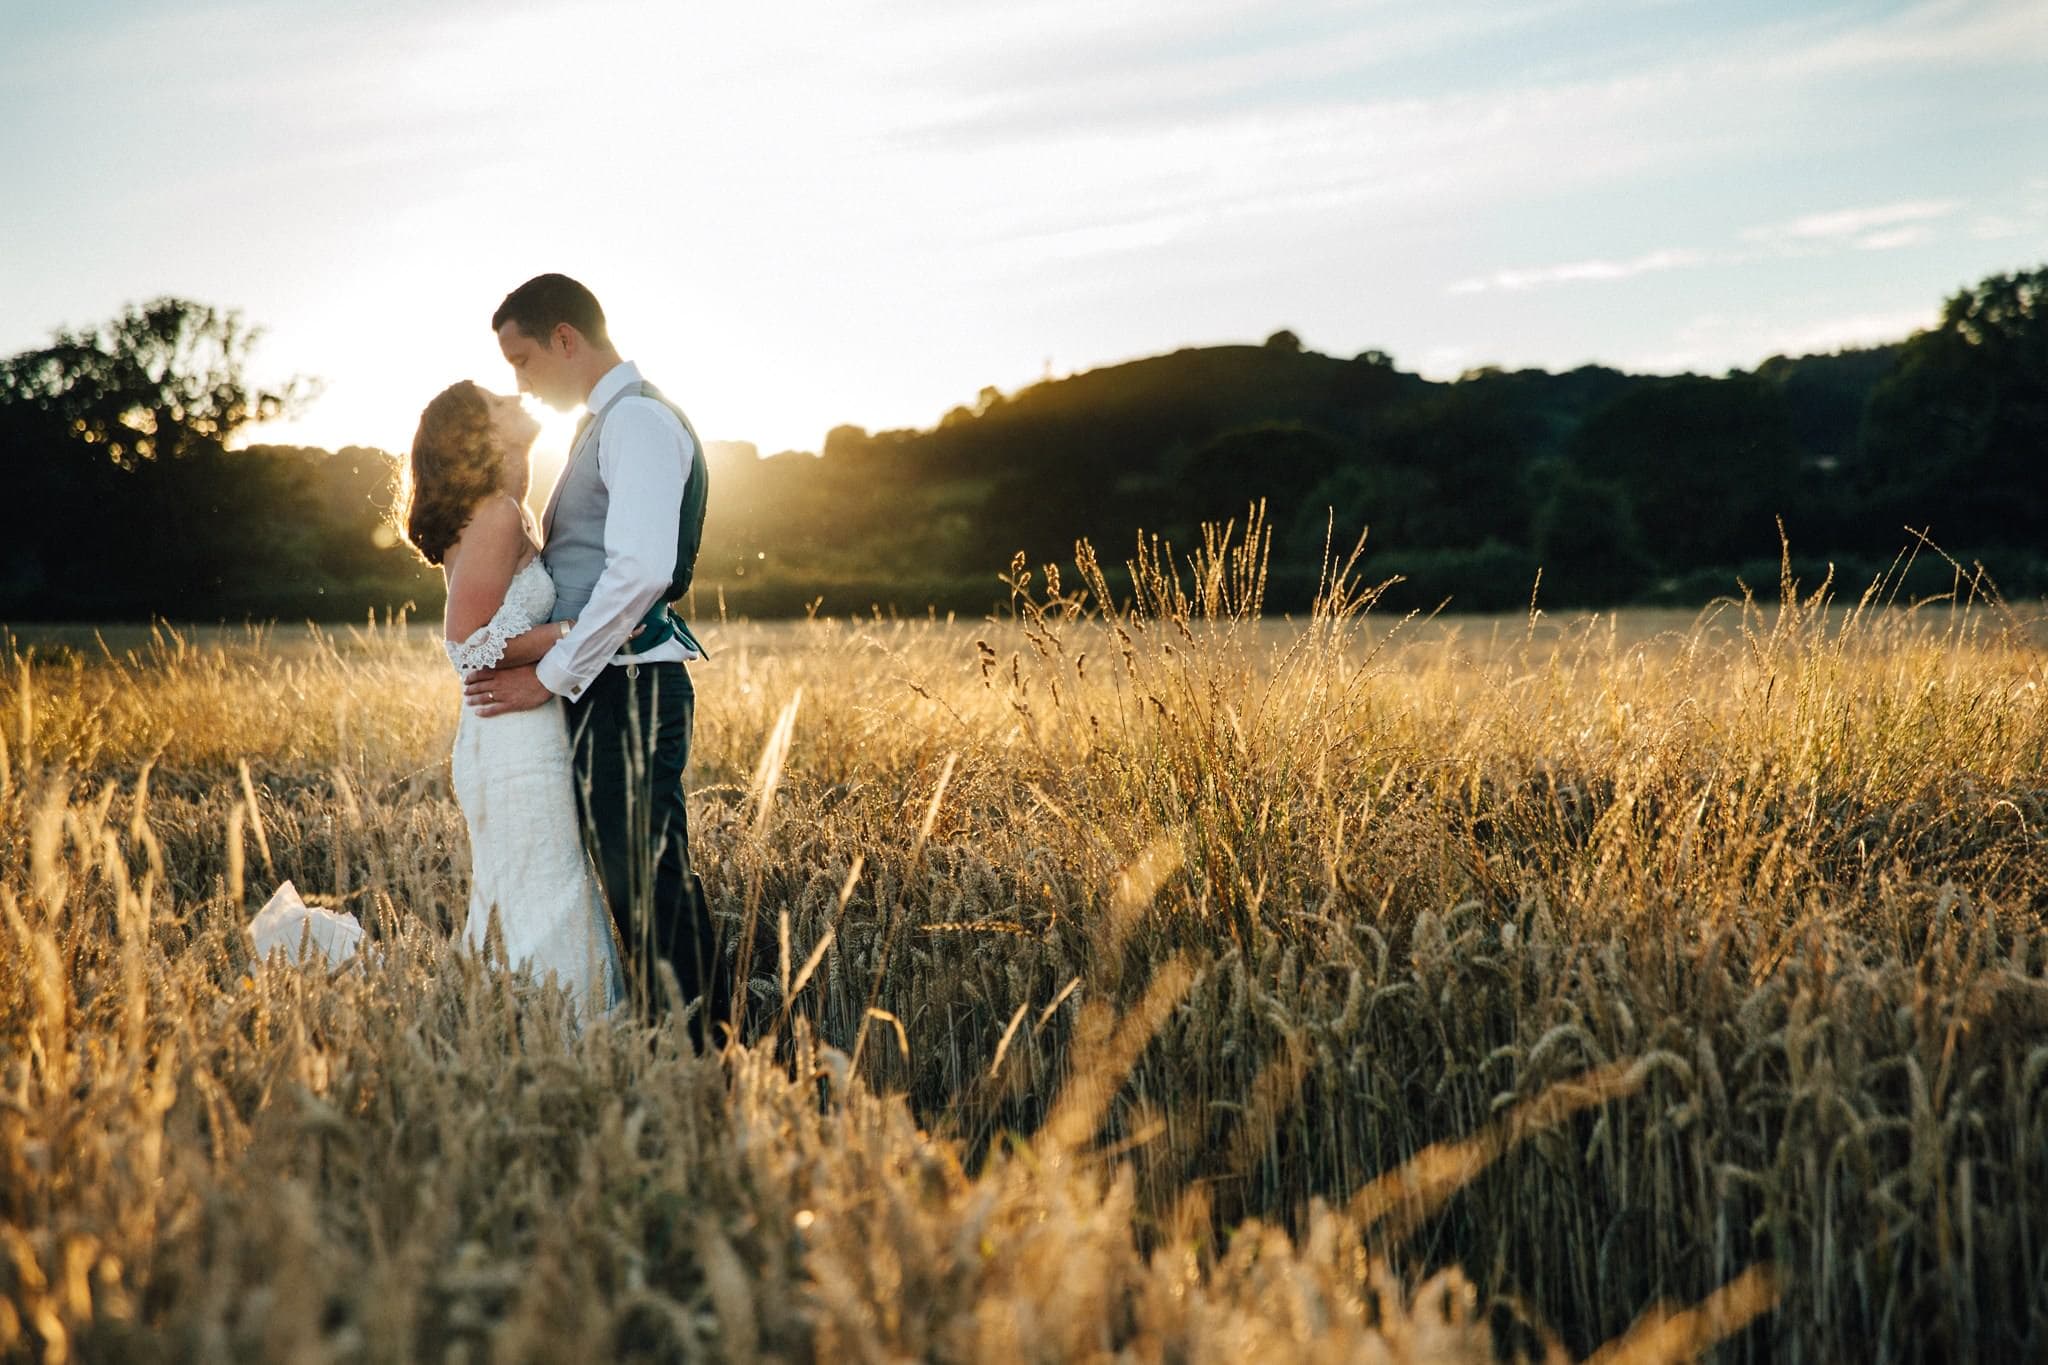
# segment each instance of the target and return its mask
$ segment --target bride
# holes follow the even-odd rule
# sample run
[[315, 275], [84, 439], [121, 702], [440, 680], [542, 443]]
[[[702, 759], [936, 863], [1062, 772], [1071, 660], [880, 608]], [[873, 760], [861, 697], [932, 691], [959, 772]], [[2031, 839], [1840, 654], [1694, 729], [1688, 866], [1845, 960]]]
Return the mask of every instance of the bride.
[[[558, 700], [539, 708], [484, 718], [463, 707], [452, 755], [453, 782], [472, 843], [472, 881], [465, 936], [481, 949], [495, 930], [508, 963], [555, 976], [585, 1013], [603, 1014], [624, 996], [611, 924], [580, 840], [568, 736]], [[411, 451], [405, 535], [427, 563], [441, 565], [448, 589], [443, 646], [456, 673], [533, 663], [574, 623], [548, 623], [556, 594], [522, 503], [529, 479], [529, 448], [540, 427], [513, 396], [495, 394], [465, 380], [441, 392], [423, 411]]]

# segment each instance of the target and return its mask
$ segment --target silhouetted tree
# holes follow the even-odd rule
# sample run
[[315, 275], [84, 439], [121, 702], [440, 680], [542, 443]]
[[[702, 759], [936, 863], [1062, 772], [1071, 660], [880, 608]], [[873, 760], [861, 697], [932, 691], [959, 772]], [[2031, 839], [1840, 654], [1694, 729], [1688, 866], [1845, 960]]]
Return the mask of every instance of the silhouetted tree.
[[[2044, 271], [1989, 279], [1949, 300], [1941, 326], [1902, 345], [1771, 360], [1723, 378], [1635, 376], [1593, 365], [1563, 373], [1483, 367], [1450, 384], [1428, 382], [1372, 349], [1347, 360], [1311, 352], [1288, 330], [1262, 344], [1190, 348], [1002, 391], [987, 386], [928, 430], [832, 429], [818, 455], [720, 446], [696, 610], [794, 611], [823, 596], [828, 610], [986, 608], [1004, 596], [995, 575], [1019, 548], [1034, 562], [1066, 558], [1085, 536], [1115, 565], [1139, 526], [1188, 544], [1196, 524], [1266, 498], [1275, 532], [1274, 603], [1297, 608], [1311, 591], [1330, 516], [1345, 546], [1369, 524], [1368, 572], [1410, 576], [1389, 603], [1491, 610], [1523, 603], [1540, 559], [1548, 605], [1699, 600], [1776, 561], [1775, 515], [1785, 513], [1796, 553], [1843, 561], [1844, 582], [1888, 561], [1904, 524], [1932, 524], [1949, 550], [1986, 554], [2009, 591], [2048, 590], [2048, 510], [2040, 493], [2048, 355], [2040, 309]], [[280, 411], [298, 388], [261, 390], [243, 379], [252, 333], [232, 313], [162, 299], [0, 363], [0, 452], [10, 492], [0, 509], [0, 615], [360, 613], [362, 603], [438, 602], [438, 584], [393, 542], [386, 516], [393, 459], [376, 452], [224, 447], [237, 428]]]
[[1407, 533], [1418, 544], [1453, 547], [1475, 546], [1486, 540], [1527, 543], [1530, 502], [1524, 474], [1532, 448], [1531, 422], [1510, 403], [1496, 373], [1467, 378], [1391, 408], [1369, 432], [1366, 444], [1369, 461], [1413, 472], [1428, 492], [1408, 523]]
[[1952, 544], [2040, 544], [2044, 529], [2044, 473], [2048, 473], [2048, 266], [2027, 272], [1994, 276], [1949, 298], [1937, 326], [1906, 341], [1897, 368], [1871, 395], [1865, 423], [1869, 492], [1874, 516], [1892, 526], [1934, 524], [1937, 537]]
[[1269, 423], [1222, 433], [1190, 451], [1166, 462], [1166, 517], [1161, 527], [1184, 535], [1203, 520], [1242, 519], [1249, 502], [1265, 499], [1271, 524], [1283, 530], [1292, 525], [1312, 491], [1324, 482], [1348, 458], [1347, 446], [1329, 434], [1299, 422]]
[[222, 448], [243, 425], [282, 417], [310, 396], [308, 382], [295, 378], [276, 390], [253, 388], [244, 375], [248, 356], [261, 331], [245, 326], [239, 314], [171, 296], [130, 307], [105, 327], [56, 334], [51, 345], [0, 361], [0, 404], [29, 406], [54, 416], [81, 444], [97, 447], [109, 460], [125, 467], [150, 458], [175, 459], [201, 448]]
[[1859, 460], [1862, 420], [1874, 389], [1897, 368], [1902, 347], [1895, 344], [1791, 358], [1777, 354], [1760, 363], [1755, 375], [1779, 387], [1784, 394], [1794, 440], [1807, 460], [1830, 470], [1849, 471]]
[[1544, 572], [1541, 600], [1555, 606], [1578, 606], [1624, 601], [1643, 595], [1655, 563], [1628, 497], [1616, 484], [1587, 477], [1568, 462], [1559, 461], [1539, 473], [1538, 478], [1546, 486], [1533, 516], [1531, 542], [1537, 562]]
[[1435, 480], [1421, 470], [1362, 457], [1346, 461], [1302, 501], [1285, 542], [1289, 550], [1300, 551], [1319, 544], [1329, 531], [1332, 517], [1338, 533], [1348, 538], [1369, 527], [1374, 549], [1407, 550], [1437, 543], [1430, 538], [1441, 521], [1440, 491]]
[[239, 429], [289, 412], [310, 390], [302, 379], [268, 390], [245, 378], [255, 332], [233, 312], [168, 297], [131, 308], [105, 327], [57, 334], [51, 345], [0, 360], [0, 453], [11, 488], [0, 533], [0, 611], [16, 617], [356, 613], [439, 593], [388, 527], [396, 464], [390, 455], [359, 449], [337, 455], [275, 446], [231, 453], [225, 444]]
[[1625, 496], [1658, 563], [1668, 569], [1739, 560], [1775, 543], [1774, 519], [1786, 511], [1795, 494], [1798, 457], [1783, 394], [1777, 387], [1748, 374], [1718, 380], [1689, 375], [1659, 381], [1624, 394], [1589, 418], [1570, 447], [1573, 463], [1590, 479], [1612, 485]]

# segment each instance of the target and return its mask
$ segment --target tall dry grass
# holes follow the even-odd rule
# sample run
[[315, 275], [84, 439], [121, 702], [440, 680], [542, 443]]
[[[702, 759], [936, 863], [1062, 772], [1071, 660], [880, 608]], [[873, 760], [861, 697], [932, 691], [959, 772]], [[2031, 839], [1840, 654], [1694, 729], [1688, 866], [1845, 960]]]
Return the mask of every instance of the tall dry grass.
[[[723, 628], [700, 674], [692, 832], [762, 1045], [699, 1060], [668, 1031], [572, 1029], [562, 998], [447, 947], [466, 895], [466, 847], [444, 767], [456, 703], [437, 649], [391, 622], [293, 645], [260, 633], [201, 646], [168, 630], [137, 650], [44, 658], [15, 643], [0, 689], [0, 1349], [30, 1358], [1174, 1358], [1686, 1358], [1718, 1339], [1730, 1359], [2000, 1359], [2048, 1353], [2048, 882], [2043, 649], [1997, 605], [1841, 603], [1790, 586], [1647, 636], [1612, 618], [1454, 625], [1373, 617], [1373, 592], [1334, 562], [1312, 619], [1261, 620], [1262, 530], [1175, 557], [1145, 540], [1123, 609], [1084, 549], [1078, 579], [1012, 565], [1013, 617], [976, 626], [869, 619]], [[376, 960], [334, 975], [251, 962], [239, 927], [283, 877], [372, 925]]]

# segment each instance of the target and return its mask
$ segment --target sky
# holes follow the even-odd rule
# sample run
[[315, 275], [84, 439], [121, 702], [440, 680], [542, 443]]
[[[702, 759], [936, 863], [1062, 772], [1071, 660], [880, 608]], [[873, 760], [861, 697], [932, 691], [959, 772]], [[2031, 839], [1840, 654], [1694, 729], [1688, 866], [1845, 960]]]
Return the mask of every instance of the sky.
[[1986, 275], [2048, 263], [2048, 4], [2041, 0], [879, 0], [708, 5], [689, 0], [180, 3], [0, 1], [0, 355], [165, 293], [234, 308], [263, 329], [254, 377], [316, 376], [318, 400], [252, 439], [405, 449], [424, 401], [458, 378], [510, 389], [487, 319], [508, 289], [542, 270], [574, 274], [602, 299], [621, 350], [688, 410], [705, 437], [816, 451], [831, 426], [924, 427], [978, 393], [1189, 345], [1258, 341], [1283, 326], [1329, 355], [1377, 349], [1434, 378], [1485, 365], [1708, 371], [1906, 334], [1933, 321], [1944, 297]]

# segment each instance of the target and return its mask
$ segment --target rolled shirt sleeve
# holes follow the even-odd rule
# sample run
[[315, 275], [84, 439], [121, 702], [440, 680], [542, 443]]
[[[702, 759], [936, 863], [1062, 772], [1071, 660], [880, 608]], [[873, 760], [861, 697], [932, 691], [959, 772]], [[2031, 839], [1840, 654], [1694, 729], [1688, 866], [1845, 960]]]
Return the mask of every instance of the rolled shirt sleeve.
[[539, 660], [535, 674], [550, 691], [574, 701], [618, 653], [639, 620], [665, 596], [675, 572], [681, 506], [695, 452], [689, 434], [669, 410], [650, 398], [633, 397], [620, 400], [607, 417], [599, 434], [598, 461], [608, 500], [604, 532], [605, 566], [572, 630]]

